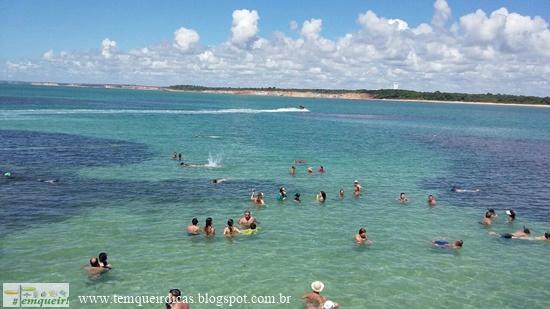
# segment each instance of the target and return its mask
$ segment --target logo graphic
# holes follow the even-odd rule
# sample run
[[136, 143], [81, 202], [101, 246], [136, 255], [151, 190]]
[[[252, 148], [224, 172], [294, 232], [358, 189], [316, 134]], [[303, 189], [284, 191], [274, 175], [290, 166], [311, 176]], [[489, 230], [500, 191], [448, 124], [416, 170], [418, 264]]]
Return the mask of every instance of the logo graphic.
[[50, 307], [69, 307], [69, 283], [3, 283], [3, 307], [41, 307], [45, 308]]

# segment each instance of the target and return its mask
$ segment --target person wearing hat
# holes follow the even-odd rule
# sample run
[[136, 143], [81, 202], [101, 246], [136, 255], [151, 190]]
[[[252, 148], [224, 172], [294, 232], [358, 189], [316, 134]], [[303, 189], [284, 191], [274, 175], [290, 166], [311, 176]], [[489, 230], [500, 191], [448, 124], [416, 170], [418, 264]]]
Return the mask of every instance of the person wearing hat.
[[354, 196], [359, 197], [361, 194], [362, 189], [361, 185], [360, 185], [358, 180], [355, 180], [354, 183]]
[[339, 304], [336, 303], [330, 300], [327, 300], [323, 305], [322, 309], [340, 309]]
[[311, 283], [311, 287], [312, 291], [309, 293], [303, 296], [304, 301], [305, 300], [306, 304], [306, 308], [318, 308], [322, 306], [326, 301], [325, 297], [320, 294], [323, 290], [324, 288], [324, 284], [320, 281], [315, 281]]
[[253, 203], [257, 205], [265, 205], [264, 198], [264, 194], [261, 192], [260, 192], [257, 194], [254, 193], [256, 192], [253, 192], [250, 198]]

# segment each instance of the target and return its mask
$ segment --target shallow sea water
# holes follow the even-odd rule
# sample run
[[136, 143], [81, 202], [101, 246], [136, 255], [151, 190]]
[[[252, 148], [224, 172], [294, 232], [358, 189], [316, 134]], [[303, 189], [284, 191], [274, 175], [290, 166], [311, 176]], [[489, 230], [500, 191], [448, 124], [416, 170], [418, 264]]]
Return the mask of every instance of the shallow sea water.
[[[550, 304], [550, 272], [547, 267], [550, 243], [517, 240], [507, 241], [489, 236], [489, 232], [511, 232], [525, 225], [537, 236], [550, 229], [550, 108], [308, 99], [0, 85], [0, 172], [12, 171], [14, 179], [0, 178], [0, 278], [2, 282], [70, 282], [72, 307], [120, 308], [125, 306], [78, 305], [76, 295], [164, 295], [175, 286], [188, 295], [292, 295], [291, 309], [303, 307], [299, 299], [315, 279], [325, 282], [324, 294], [345, 308], [548, 308]], [[246, 208], [260, 221], [260, 234], [228, 240], [221, 235], [227, 218], [238, 219]], [[115, 269], [98, 280], [90, 280], [80, 267], [101, 251], [106, 251]], [[212, 216], [218, 235], [213, 239], [186, 236], [185, 228], [194, 216], [201, 222]], [[432, 249], [427, 242], [439, 238], [464, 240], [466, 246], [458, 253]], [[328, 172], [308, 176], [302, 164], [293, 178], [287, 172], [294, 159], [304, 159], [316, 170], [322, 164]], [[277, 189], [283, 184], [290, 194], [301, 192], [303, 203], [276, 200]], [[360, 227], [366, 227], [373, 246], [357, 247], [352, 238]], [[478, 224], [487, 208], [495, 208], [500, 216], [489, 229]], [[266, 206], [260, 209], [247, 201], [252, 190], [266, 192]], [[177, 150], [196, 167], [182, 168], [169, 157]], [[352, 184], [357, 178], [368, 191], [359, 199], [351, 198]], [[515, 208], [519, 218], [513, 225], [505, 224], [504, 208]], [[320, 189], [328, 193], [328, 201], [320, 206], [313, 198]], [[411, 198], [410, 205], [399, 205], [395, 200], [401, 191]], [[479, 188], [481, 192], [451, 193], [450, 187]], [[429, 193], [438, 196], [438, 206], [430, 209], [425, 202]], [[226, 184], [211, 185], [212, 178], [227, 178]], [[276, 305], [240, 305], [244, 308], [270, 308]], [[345, 200], [336, 198], [340, 187], [346, 190]], [[193, 304], [192, 308], [211, 308], [215, 305]], [[296, 110], [297, 105], [306, 105], [307, 111]], [[59, 180], [53, 184], [37, 180]]]

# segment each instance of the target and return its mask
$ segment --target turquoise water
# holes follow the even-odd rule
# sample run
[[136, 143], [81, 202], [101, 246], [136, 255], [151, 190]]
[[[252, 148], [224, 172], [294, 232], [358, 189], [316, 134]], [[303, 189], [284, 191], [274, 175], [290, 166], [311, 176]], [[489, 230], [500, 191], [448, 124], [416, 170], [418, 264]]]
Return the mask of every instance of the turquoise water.
[[[76, 295], [165, 295], [170, 288], [180, 288], [186, 295], [292, 295], [291, 308], [301, 308], [300, 298], [315, 279], [325, 282], [324, 294], [345, 308], [508, 307], [548, 308], [550, 303], [548, 259], [550, 243], [518, 240], [507, 241], [489, 236], [489, 232], [512, 232], [526, 225], [537, 236], [550, 229], [549, 185], [550, 173], [550, 108], [310, 99], [0, 85], [0, 171], [11, 171], [15, 178], [0, 180], [0, 216], [2, 235], [0, 239], [0, 278], [2, 282], [70, 282], [72, 307], [120, 308], [124, 305], [79, 305]], [[246, 208], [261, 222], [259, 235], [226, 240], [221, 233], [228, 218], [238, 219]], [[115, 269], [98, 280], [89, 279], [80, 267], [101, 251], [106, 251]], [[194, 216], [201, 222], [212, 216], [218, 235], [213, 239], [186, 236], [185, 228]], [[464, 240], [465, 246], [458, 254], [429, 248], [428, 241], [440, 238]], [[309, 176], [301, 164], [294, 178], [287, 172], [294, 159], [303, 159], [316, 170], [322, 164], [328, 172]], [[274, 199], [281, 184], [292, 194], [300, 191], [303, 202], [299, 205]], [[486, 208], [495, 208], [500, 216], [492, 227], [485, 228], [478, 224]], [[352, 238], [360, 227], [366, 227], [373, 246], [357, 247]], [[247, 201], [252, 190], [266, 192], [266, 206], [260, 209]], [[368, 192], [359, 199], [350, 197], [354, 180], [359, 179]], [[182, 168], [169, 158], [175, 150], [196, 167]], [[505, 224], [505, 208], [514, 208], [519, 215], [515, 224]], [[320, 206], [313, 197], [321, 189], [328, 193], [328, 201]], [[400, 192], [406, 192], [412, 202], [405, 206], [394, 202]], [[438, 196], [438, 205], [431, 210], [425, 202], [429, 193]], [[482, 190], [477, 193], [451, 193], [451, 186]], [[209, 183], [212, 178], [227, 178], [227, 183], [215, 186]], [[336, 197], [340, 187], [347, 191], [342, 202]], [[210, 308], [214, 305], [192, 304], [193, 308]], [[54, 185], [37, 180], [57, 179]], [[293, 108], [299, 105], [307, 106], [307, 112]], [[259, 305], [240, 305], [244, 308], [255, 308]]]

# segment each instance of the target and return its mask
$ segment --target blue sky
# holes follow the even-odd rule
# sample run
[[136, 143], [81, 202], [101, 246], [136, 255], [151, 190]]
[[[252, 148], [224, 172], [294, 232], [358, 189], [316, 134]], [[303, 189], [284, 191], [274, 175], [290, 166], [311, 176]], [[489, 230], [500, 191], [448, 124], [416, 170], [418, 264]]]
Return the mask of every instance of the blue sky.
[[[399, 64], [394, 59], [410, 57], [412, 51], [426, 61], [433, 60], [438, 53], [448, 61], [433, 68], [433, 72], [423, 72], [423, 78], [431, 79], [434, 84], [424, 88], [436, 87], [434, 74], [442, 71], [449, 76], [453, 71], [444, 71], [451, 65], [462, 74], [465, 66], [476, 67], [474, 62], [457, 63], [472, 57], [497, 57], [501, 51], [520, 65], [523, 61], [516, 56], [526, 53], [526, 64], [541, 63], [547, 60], [545, 52], [533, 52], [545, 48], [547, 24], [550, 20], [550, 1], [520, 0], [487, 0], [483, 1], [455, 0], [442, 1], [449, 7], [450, 14], [446, 17], [443, 31], [448, 38], [440, 51], [427, 50], [425, 58], [419, 53], [421, 38], [411, 38], [406, 32], [425, 24], [434, 29], [432, 38], [423, 38], [425, 46], [437, 37], [434, 24], [434, 1], [397, 1], [375, 0], [351, 1], [101, 1], [12, 1], [0, 0], [0, 79], [38, 79], [63, 77], [67, 81], [84, 82], [89, 71], [79, 73], [73, 64], [97, 68], [89, 82], [116, 82], [165, 84], [194, 81], [175, 78], [177, 72], [159, 71], [159, 65], [175, 68], [179, 59], [196, 60], [197, 64], [192, 74], [203, 84], [215, 85], [214, 81], [206, 76], [222, 66], [214, 61], [227, 64], [219, 74], [228, 77], [220, 83], [232, 86], [232, 74], [241, 75], [226, 69], [232, 66], [233, 70], [248, 65], [253, 73], [265, 75], [265, 71], [237, 61], [243, 55], [254, 58], [255, 67], [273, 68], [266, 64], [278, 57], [269, 54], [267, 49], [274, 51], [281, 40], [280, 32], [294, 43], [286, 43], [290, 63], [288, 70], [280, 74], [291, 74], [296, 87], [300, 87], [300, 74], [295, 71], [328, 73], [316, 79], [303, 75], [304, 85], [314, 84], [356, 87], [368, 82], [369, 78], [374, 88], [385, 84], [402, 70], [406, 71], [404, 62]], [[300, 39], [311, 45], [322, 44], [327, 52], [332, 48], [333, 54], [316, 55], [317, 59], [364, 57], [362, 63], [371, 74], [363, 77], [363, 82], [350, 82], [350, 77], [338, 80], [338, 73], [292, 57], [291, 49], [307, 50], [307, 46], [300, 45]], [[129, 76], [127, 72], [112, 72], [114, 63], [122, 69], [128, 57], [138, 57], [131, 52], [144, 48], [155, 52], [155, 59], [147, 55], [148, 62], [154, 69]], [[500, 32], [488, 35], [491, 42], [487, 41], [486, 33], [473, 34], [479, 19], [471, 18], [462, 22], [461, 18], [482, 9], [489, 19], [491, 12], [504, 7], [507, 11], [502, 16], [510, 14], [509, 22], [501, 22], [494, 18], [483, 24], [488, 31], [493, 31], [493, 22], [500, 23]], [[398, 19], [407, 23], [405, 32], [385, 32], [386, 40], [375, 42], [381, 37], [372, 33], [376, 27], [371, 21], [359, 22], [359, 16], [369, 11], [386, 24]], [[245, 34], [246, 44], [238, 44], [231, 29], [235, 19], [232, 13], [242, 9], [257, 13], [244, 18], [242, 23], [252, 22], [251, 35]], [[510, 35], [507, 29], [517, 24], [514, 16], [529, 17], [527, 31], [534, 31], [530, 37], [518, 38], [519, 29]], [[188, 41], [191, 47], [175, 44], [175, 31], [181, 28], [192, 30], [200, 39]], [[409, 50], [396, 51], [387, 43], [392, 37], [409, 42]], [[340, 44], [347, 35], [353, 35], [354, 47], [345, 55]], [[381, 61], [379, 54], [403, 53], [384, 60], [384, 67], [374, 66], [373, 61]], [[265, 78], [265, 84], [284, 86], [283, 79]], [[106, 38], [113, 42], [109, 52], [102, 54], [102, 43]], [[310, 24], [313, 35], [307, 38], [303, 22], [321, 20]], [[539, 88], [536, 83], [515, 91], [533, 93], [532, 89]], [[513, 46], [530, 42], [529, 50], [519, 50]], [[93, 58], [97, 53], [111, 63], [102, 67], [101, 58]], [[449, 84], [442, 88], [453, 90], [449, 83], [461, 82], [443, 78]], [[178, 67], [179, 73], [187, 73], [192, 67]], [[227, 43], [232, 43], [240, 50], [231, 52]], [[483, 86], [478, 89], [470, 86], [471, 91], [480, 91], [492, 87]], [[368, 52], [370, 42], [379, 53]], [[367, 53], [355, 54], [358, 48], [363, 48]], [[422, 88], [423, 83], [416, 85], [410, 82], [412, 88]], [[480, 50], [475, 51], [470, 47], [478, 43]], [[487, 78], [487, 84], [496, 83], [501, 82]], [[468, 76], [464, 75], [461, 80], [466, 86]], [[419, 74], [418, 69], [411, 69], [410, 73]], [[143, 64], [144, 59], [135, 58], [137, 62]], [[174, 44], [178, 49], [168, 50]], [[385, 45], [386, 50], [381, 50], [380, 44]], [[210, 67], [201, 67], [207, 61]], [[395, 74], [386, 72], [393, 69]]]

